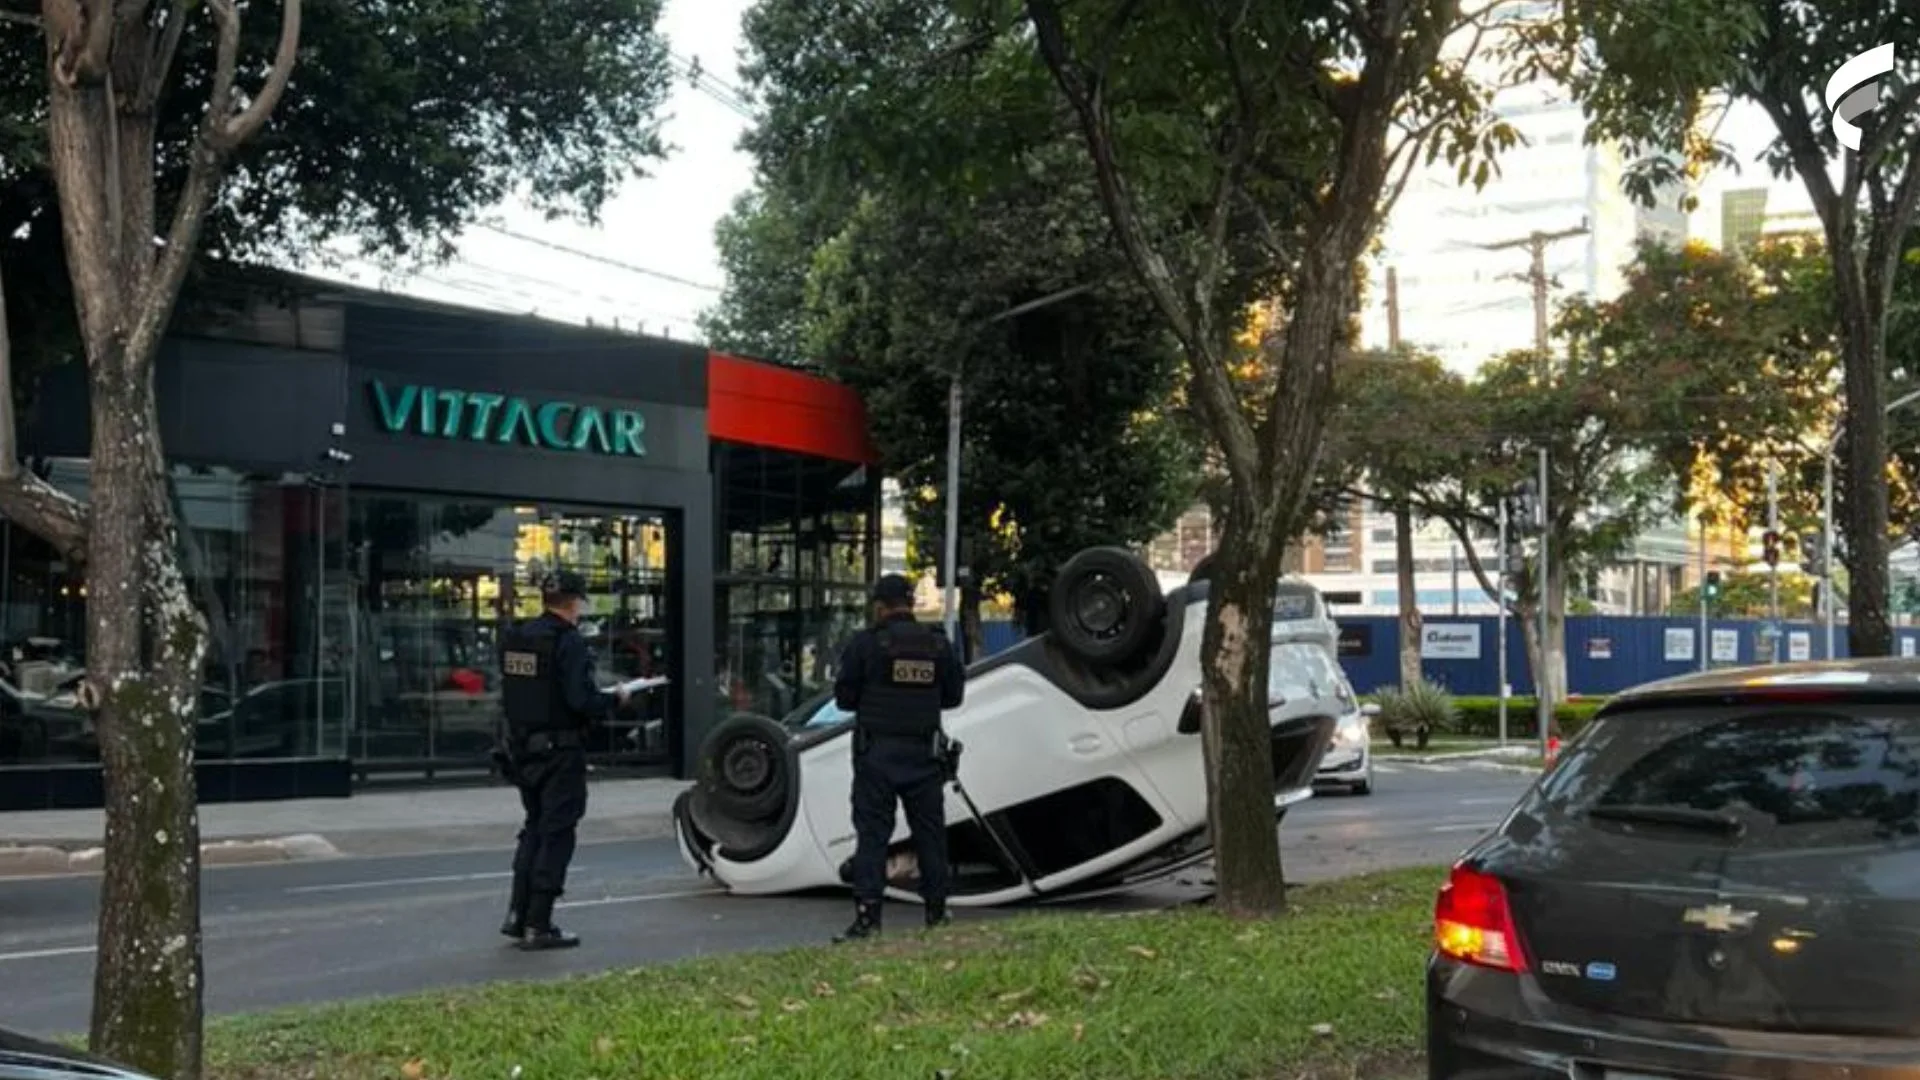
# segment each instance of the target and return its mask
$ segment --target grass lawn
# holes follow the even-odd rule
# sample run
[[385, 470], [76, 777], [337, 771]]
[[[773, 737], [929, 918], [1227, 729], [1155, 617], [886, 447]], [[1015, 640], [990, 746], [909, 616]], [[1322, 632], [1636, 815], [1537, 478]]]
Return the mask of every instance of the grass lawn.
[[1277, 922], [1238, 923], [1201, 910], [1131, 915], [1043, 914], [926, 934], [895, 929], [884, 944], [726, 957], [551, 983], [505, 983], [409, 999], [364, 1002], [215, 1022], [208, 1033], [210, 1080], [495, 1078], [499, 1080], [614, 1080], [618, 1078], [954, 1078], [1153, 1080], [1272, 1080], [1303, 1077], [1389, 1080], [1416, 1075], [1423, 1028], [1420, 1000], [1433, 897], [1444, 871], [1426, 868], [1295, 889], [1293, 913]]

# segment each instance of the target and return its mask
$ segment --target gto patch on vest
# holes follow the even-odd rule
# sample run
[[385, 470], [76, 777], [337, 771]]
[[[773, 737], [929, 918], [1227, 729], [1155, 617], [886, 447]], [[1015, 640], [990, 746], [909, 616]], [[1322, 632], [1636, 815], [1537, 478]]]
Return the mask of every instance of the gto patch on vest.
[[931, 685], [935, 683], [936, 666], [934, 661], [925, 659], [893, 659], [892, 664], [892, 681], [897, 684], [908, 685]]
[[539, 658], [537, 653], [519, 651], [506, 651], [503, 656], [503, 673], [510, 677], [518, 677], [535, 678], [539, 677]]

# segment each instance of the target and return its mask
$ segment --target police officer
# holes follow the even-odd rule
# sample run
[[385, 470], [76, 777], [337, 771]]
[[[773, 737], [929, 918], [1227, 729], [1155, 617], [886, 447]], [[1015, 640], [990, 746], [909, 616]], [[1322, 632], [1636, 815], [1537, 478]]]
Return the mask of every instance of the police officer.
[[851, 811], [858, 841], [850, 872], [857, 906], [854, 923], [836, 941], [862, 940], [880, 932], [887, 851], [896, 823], [896, 801], [904, 805], [916, 851], [927, 926], [944, 925], [949, 886], [943, 792], [949, 746], [941, 728], [941, 712], [963, 703], [965, 673], [942, 630], [917, 623], [912, 614], [914, 586], [902, 575], [885, 575], [874, 587], [875, 625], [856, 634], [843, 653], [834, 689], [838, 707], [856, 715]]
[[[588, 792], [585, 737], [592, 724], [606, 714], [611, 699], [596, 687], [591, 658], [577, 624], [586, 612], [586, 583], [580, 575], [564, 571], [549, 575], [540, 583], [545, 611], [536, 618], [516, 623], [503, 637], [499, 648], [507, 729], [503, 751], [526, 813], [514, 860], [511, 906], [501, 933], [517, 939], [522, 949], [539, 950], [574, 947], [580, 939], [555, 927], [552, 918], [576, 844], [576, 826], [585, 813]], [[616, 690], [617, 702], [624, 704], [627, 694]]]

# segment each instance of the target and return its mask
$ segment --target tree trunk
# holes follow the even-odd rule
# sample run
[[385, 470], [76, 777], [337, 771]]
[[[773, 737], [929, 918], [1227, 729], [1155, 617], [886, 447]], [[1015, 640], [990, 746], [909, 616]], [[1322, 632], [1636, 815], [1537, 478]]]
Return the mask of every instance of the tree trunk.
[[1884, 408], [1884, 324], [1877, 325], [1843, 288], [1840, 305], [1845, 336], [1844, 379], [1846, 398], [1846, 462], [1848, 493], [1844, 509], [1847, 548], [1849, 552], [1848, 643], [1853, 657], [1887, 656], [1892, 653], [1889, 595], [1889, 491], [1887, 475], [1887, 426]]
[[177, 531], [159, 446], [151, 367], [132, 375], [116, 358], [91, 363], [92, 458], [90, 468], [92, 526], [89, 539], [88, 670], [99, 699], [95, 721], [101, 748], [107, 824], [90, 1043], [97, 1051], [158, 1076], [191, 1080], [201, 1075], [202, 975], [199, 904], [200, 867], [193, 738], [199, 673], [206, 635], [204, 620], [191, 603], [181, 571]]
[[1564, 563], [1556, 562], [1550, 567], [1547, 577], [1547, 636], [1544, 644], [1543, 667], [1534, 669], [1540, 673], [1540, 692], [1551, 705], [1557, 705], [1566, 699], [1567, 689], [1566, 617], [1568, 580]]
[[[1209, 827], [1215, 851], [1217, 907], [1231, 916], [1274, 914], [1285, 909], [1284, 878], [1273, 799], [1271, 730], [1266, 693], [1271, 650], [1266, 641], [1283, 544], [1271, 540], [1278, 530], [1243, 527], [1230, 530], [1214, 555], [1207, 616], [1202, 645], [1204, 701], [1202, 739], [1208, 785]], [[1244, 508], [1234, 515], [1244, 527], [1258, 524]]]
[[1419, 635], [1419, 609], [1413, 549], [1413, 525], [1411, 507], [1403, 500], [1396, 505], [1394, 513], [1396, 540], [1397, 587], [1400, 622], [1400, 682], [1403, 687], [1410, 687], [1421, 681], [1423, 676]]

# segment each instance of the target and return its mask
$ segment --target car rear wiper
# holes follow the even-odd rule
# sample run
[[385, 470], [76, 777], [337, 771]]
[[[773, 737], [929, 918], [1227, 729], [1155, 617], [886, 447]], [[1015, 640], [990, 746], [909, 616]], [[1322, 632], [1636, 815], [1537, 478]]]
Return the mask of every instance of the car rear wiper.
[[1590, 818], [1626, 823], [1651, 824], [1713, 832], [1737, 836], [1745, 831], [1746, 823], [1727, 813], [1685, 807], [1627, 804], [1594, 807], [1587, 812]]

